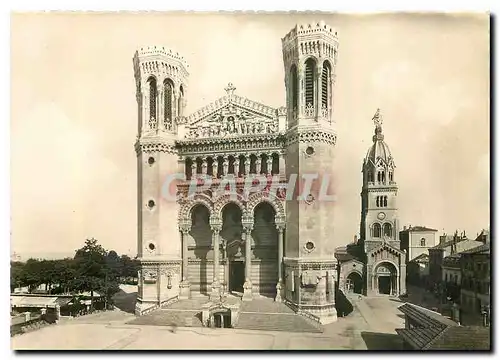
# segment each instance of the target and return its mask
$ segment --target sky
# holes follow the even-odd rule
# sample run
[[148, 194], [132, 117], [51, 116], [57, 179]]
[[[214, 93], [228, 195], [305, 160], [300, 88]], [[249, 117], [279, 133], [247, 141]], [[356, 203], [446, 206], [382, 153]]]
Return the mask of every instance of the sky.
[[224, 87], [231, 81], [236, 87], [236, 94], [275, 107], [286, 105], [281, 39], [295, 24], [323, 21], [337, 30], [340, 42], [333, 113], [337, 123], [338, 206], [335, 239], [338, 246], [350, 242], [359, 231], [360, 211], [361, 164], [372, 141], [374, 127], [371, 119], [377, 108], [381, 108], [385, 137], [396, 163], [395, 179], [399, 186], [398, 197], [400, 225], [422, 225], [451, 233], [458, 229], [472, 236], [489, 225], [490, 208], [489, 19], [486, 15], [391, 14], [367, 15], [325, 14], [246, 14], [144, 13], [98, 14], [59, 13], [55, 14], [14, 14], [11, 23], [11, 251], [25, 256], [49, 254], [71, 255], [90, 237], [96, 238], [106, 249], [136, 255], [136, 159], [134, 144], [137, 133], [137, 108], [132, 58], [136, 49], [150, 45], [169, 47], [182, 54], [191, 65], [186, 113], [191, 113], [225, 94]]

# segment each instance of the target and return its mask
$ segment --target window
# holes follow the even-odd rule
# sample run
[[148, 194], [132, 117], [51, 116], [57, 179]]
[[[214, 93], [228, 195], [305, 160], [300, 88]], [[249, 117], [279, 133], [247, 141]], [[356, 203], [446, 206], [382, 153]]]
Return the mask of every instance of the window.
[[384, 196], [384, 201], [383, 206], [386, 207], [387, 207], [387, 196]]
[[179, 116], [182, 116], [183, 114], [183, 109], [184, 103], [183, 105], [184, 99], [184, 92], [182, 84], [179, 89], [178, 106], [177, 112]]
[[172, 123], [173, 113], [172, 109], [173, 93], [173, 84], [171, 80], [167, 79], [164, 83], [164, 124], [165, 128], [168, 132], [172, 130]]
[[330, 96], [329, 91], [330, 91], [329, 82], [330, 84], [331, 70], [330, 65], [328, 61], [324, 61], [323, 63], [322, 76], [321, 80], [322, 84], [322, 108], [328, 109], [329, 107], [329, 101], [328, 101]]
[[157, 88], [156, 80], [152, 77], [148, 80], [149, 86], [149, 125], [150, 129], [155, 129], [156, 127], [156, 118]]
[[383, 227], [383, 230], [384, 236], [388, 237], [392, 237], [392, 228], [391, 224], [387, 223], [385, 223]]
[[296, 111], [298, 107], [298, 84], [297, 69], [295, 65], [292, 65], [290, 72], [291, 93], [291, 105], [293, 110]]
[[380, 238], [381, 236], [381, 228], [380, 224], [376, 223], [373, 226], [373, 237], [376, 238]]
[[371, 182], [375, 181], [374, 180], [373, 177], [373, 173], [372, 171], [368, 171], [367, 179], [369, 179], [366, 181]]
[[313, 106], [315, 105], [314, 97], [315, 89], [315, 75], [315, 69], [316, 65], [314, 60], [310, 57], [305, 63], [305, 101], [306, 107]]
[[420, 242], [420, 246], [425, 247], [426, 245], [426, 240], [425, 238], [421, 238]]

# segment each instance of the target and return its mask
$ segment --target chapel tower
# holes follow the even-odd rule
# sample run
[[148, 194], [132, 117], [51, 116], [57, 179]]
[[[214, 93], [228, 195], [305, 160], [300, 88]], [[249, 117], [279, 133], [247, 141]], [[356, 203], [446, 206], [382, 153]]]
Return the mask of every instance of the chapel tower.
[[361, 208], [361, 221], [360, 232], [361, 240], [364, 246], [364, 251], [367, 252], [384, 241], [399, 249], [398, 213], [397, 208], [397, 193], [398, 189], [394, 173], [396, 167], [388, 145], [384, 140], [384, 135], [382, 131], [382, 127], [383, 117], [378, 108], [373, 118], [375, 125], [375, 133], [373, 136], [373, 144], [369, 149], [363, 163], [362, 171], [363, 177], [363, 182], [361, 194], [362, 203]]
[[165, 183], [169, 175], [185, 172], [174, 143], [179, 138], [179, 130], [183, 117], [188, 75], [188, 65], [181, 55], [163, 47], [152, 46], [142, 48], [136, 52], [133, 60], [136, 85], [136, 97], [138, 105], [138, 134], [135, 146], [137, 155], [138, 181], [138, 247], [137, 251], [141, 266], [139, 277], [136, 313], [141, 314], [143, 309], [148, 309], [178, 295], [186, 286], [186, 281], [182, 282], [181, 259], [181, 243], [178, 223], [178, 205], [175, 198], [175, 185]]
[[[282, 40], [287, 106], [286, 159], [285, 158], [287, 179], [296, 185], [293, 195], [288, 192], [286, 201], [287, 227], [285, 237], [284, 270], [285, 298], [300, 309], [316, 315], [325, 323], [336, 321], [335, 298], [335, 268], [334, 212], [335, 156], [336, 132], [333, 116], [333, 96], [337, 61], [338, 43], [337, 32], [323, 22], [295, 26]], [[312, 180], [312, 186], [308, 189], [308, 178]], [[299, 178], [294, 182], [294, 175]]]

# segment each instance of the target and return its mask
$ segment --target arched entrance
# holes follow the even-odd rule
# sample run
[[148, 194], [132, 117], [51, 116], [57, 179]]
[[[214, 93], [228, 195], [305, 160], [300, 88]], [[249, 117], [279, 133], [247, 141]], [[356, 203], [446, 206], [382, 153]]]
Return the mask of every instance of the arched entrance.
[[[191, 260], [188, 269], [188, 276], [191, 286], [191, 290], [203, 294], [208, 295], [209, 291], [209, 286], [212, 280], [212, 262], [213, 256], [208, 254], [211, 248], [212, 242], [212, 233], [209, 222], [210, 212], [208, 208], [202, 204], [196, 204], [191, 211], [191, 229], [190, 234], [194, 242], [194, 249], [192, 246], [190, 251], [188, 246], [188, 256]], [[208, 263], [210, 260], [210, 266]]]
[[346, 283], [346, 290], [348, 293], [352, 293], [361, 294], [362, 292], [363, 285], [362, 281], [362, 277], [356, 272], [352, 272], [347, 276]]
[[242, 212], [239, 206], [234, 203], [227, 203], [222, 210], [222, 219], [223, 223], [220, 235], [221, 241], [224, 269], [224, 286], [226, 291], [242, 295], [245, 278], [244, 247], [245, 247], [242, 237], [243, 228], [242, 223]]
[[387, 295], [397, 295], [398, 287], [397, 283], [398, 279], [398, 272], [396, 268], [393, 263], [387, 262], [381, 262], [375, 269], [375, 286], [376, 291], [380, 294]]
[[267, 296], [274, 298], [276, 295], [276, 285], [278, 278], [278, 232], [276, 226], [275, 219], [276, 213], [272, 205], [265, 201], [258, 204], [254, 209], [254, 227], [251, 234], [252, 242], [252, 258], [253, 258], [251, 271], [252, 275], [252, 283], [255, 289], [260, 295]]

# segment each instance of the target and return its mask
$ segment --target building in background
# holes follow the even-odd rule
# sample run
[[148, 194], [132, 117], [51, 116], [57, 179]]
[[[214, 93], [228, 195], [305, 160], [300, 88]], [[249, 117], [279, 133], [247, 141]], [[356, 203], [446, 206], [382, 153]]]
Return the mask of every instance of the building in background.
[[457, 230], [451, 239], [446, 235], [440, 236], [440, 243], [434, 247], [429, 249], [429, 279], [431, 287], [439, 286], [442, 284], [443, 276], [443, 269], [442, 267], [444, 258], [450, 255], [458, 254], [465, 250], [468, 250], [484, 244], [482, 242], [474, 240], [468, 239], [464, 231], [460, 235]]
[[424, 286], [428, 282], [429, 270], [429, 255], [426, 253], [422, 253], [412, 260], [407, 264], [407, 280], [408, 284], [420, 286]]
[[406, 259], [407, 263], [416, 258], [420, 255], [428, 253], [428, 249], [433, 247], [437, 245], [436, 234], [437, 230], [423, 226], [410, 226], [408, 227], [404, 226], [402, 231], [400, 231], [399, 236], [401, 243], [401, 249], [406, 252]]
[[461, 310], [470, 315], [482, 315], [482, 312], [490, 307], [491, 270], [490, 251], [490, 243], [488, 242], [472, 249], [461, 252], [460, 267], [461, 265]]

